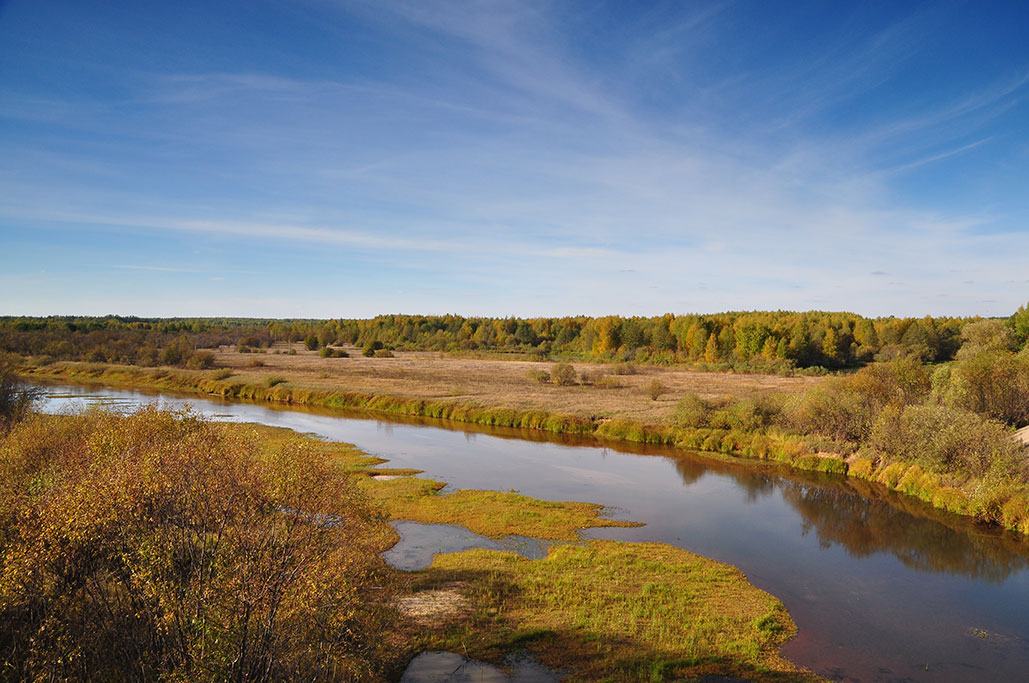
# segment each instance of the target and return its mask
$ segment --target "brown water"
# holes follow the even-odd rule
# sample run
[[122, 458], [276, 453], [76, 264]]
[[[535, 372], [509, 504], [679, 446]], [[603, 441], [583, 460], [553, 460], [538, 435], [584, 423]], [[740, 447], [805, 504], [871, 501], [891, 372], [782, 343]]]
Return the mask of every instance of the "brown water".
[[[979, 526], [870, 485], [830, 476], [791, 472], [777, 467], [723, 462], [673, 449], [569, 438], [524, 430], [493, 429], [425, 419], [375, 419], [337, 412], [164, 396], [159, 400], [169, 408], [187, 404], [217, 419], [258, 422], [354, 443], [367, 452], [390, 459], [389, 466], [417, 468], [455, 488], [513, 490], [542, 499], [591, 501], [607, 505], [612, 516], [646, 523], [643, 528], [587, 530], [590, 537], [667, 543], [738, 566], [754, 584], [783, 600], [799, 627], [799, 635], [784, 648], [785, 656], [832, 679], [850, 681], [1029, 681], [1029, 546], [1022, 537]], [[140, 392], [50, 385], [47, 409], [56, 411], [76, 402], [102, 402], [115, 409], [129, 409], [156, 400], [154, 395]]]

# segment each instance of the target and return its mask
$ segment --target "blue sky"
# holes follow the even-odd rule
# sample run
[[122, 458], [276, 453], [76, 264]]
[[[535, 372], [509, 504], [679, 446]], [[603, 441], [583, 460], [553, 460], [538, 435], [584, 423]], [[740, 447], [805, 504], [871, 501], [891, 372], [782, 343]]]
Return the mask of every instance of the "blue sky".
[[839, 3], [835, 2], [449, 2], [417, 1], [65, 2], [13, 0], [0, 7], [0, 314], [238, 315], [280, 317], [364, 317], [391, 312], [487, 315], [657, 314], [750, 309], [846, 310], [868, 315], [1008, 315], [1029, 298], [1029, 4], [1022, 2]]

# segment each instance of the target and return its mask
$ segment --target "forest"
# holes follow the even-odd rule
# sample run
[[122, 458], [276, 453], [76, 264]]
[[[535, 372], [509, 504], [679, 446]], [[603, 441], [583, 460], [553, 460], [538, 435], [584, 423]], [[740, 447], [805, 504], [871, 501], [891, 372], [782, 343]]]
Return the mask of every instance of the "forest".
[[[780, 373], [854, 368], [873, 362], [909, 357], [928, 363], [952, 360], [960, 347], [962, 328], [980, 318], [931, 317], [915, 318], [882, 317], [869, 319], [853, 313], [781, 312], [735, 312], [647, 317], [478, 318], [457, 316], [384, 315], [369, 319], [287, 320], [228, 318], [165, 319], [125, 317], [0, 317], [0, 351], [48, 358], [141, 365], [191, 365], [203, 369], [209, 362], [203, 354], [193, 357], [195, 351], [229, 345], [245, 350], [264, 348], [276, 342], [304, 343], [308, 349], [347, 344], [372, 349], [441, 351], [451, 353], [519, 354], [536, 359], [634, 362], [659, 365], [696, 364], [712, 369]], [[1029, 336], [1029, 310], [1024, 306], [1004, 321], [1016, 349], [1024, 346]]]

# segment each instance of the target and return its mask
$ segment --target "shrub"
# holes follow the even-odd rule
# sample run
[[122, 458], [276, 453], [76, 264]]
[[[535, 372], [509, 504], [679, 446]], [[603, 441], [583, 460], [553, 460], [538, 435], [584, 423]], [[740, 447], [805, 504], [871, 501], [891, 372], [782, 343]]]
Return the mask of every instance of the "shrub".
[[564, 386], [576, 384], [576, 372], [571, 363], [563, 362], [555, 365], [552, 369], [552, 379], [555, 384]]
[[550, 382], [551, 377], [549, 373], [545, 371], [536, 369], [530, 369], [527, 374], [531, 379], [538, 383], [543, 384]]
[[716, 428], [749, 431], [759, 430], [765, 426], [765, 419], [756, 402], [751, 399], [741, 399], [717, 409], [711, 411], [708, 417], [709, 425]]
[[908, 357], [870, 365], [860, 370], [852, 376], [838, 381], [839, 387], [856, 393], [864, 398], [866, 402], [876, 407], [888, 405], [908, 405], [922, 401], [931, 390], [931, 381], [922, 364], [916, 359]]
[[160, 353], [161, 364], [170, 365], [179, 365], [187, 363], [195, 351], [193, 343], [185, 334], [182, 334]]
[[195, 369], [208, 369], [214, 366], [214, 354], [210, 351], [201, 351], [193, 353], [186, 363], [187, 367]]
[[710, 404], [706, 401], [695, 394], [686, 394], [677, 404], [676, 411], [673, 417], [673, 423], [681, 427], [694, 428], [699, 428], [708, 426], [708, 416], [711, 410]]
[[325, 346], [320, 349], [319, 354], [320, 358], [332, 358], [334, 355], [334, 351], [330, 346]]
[[307, 336], [304, 340], [304, 344], [307, 349], [313, 351], [318, 349], [320, 345], [319, 338], [315, 335], [312, 334]]
[[788, 415], [788, 421], [793, 427], [802, 432], [822, 434], [838, 440], [859, 441], [867, 436], [877, 415], [876, 405], [867, 402], [860, 393], [849, 388], [844, 381], [830, 381], [808, 391], [796, 400]]
[[265, 360], [258, 358], [250, 359], [249, 366], [254, 367], [262, 367], [266, 366]]
[[650, 380], [645, 388], [645, 393], [651, 400], [656, 401], [662, 395], [668, 392], [668, 387], [661, 381], [655, 378]]
[[1011, 473], [1017, 468], [1021, 449], [1002, 424], [961, 409], [937, 405], [915, 405], [901, 409], [896, 407], [884, 410], [874, 427], [870, 439], [871, 445], [882, 453], [917, 463], [925, 470], [935, 472], [963, 471], [980, 478], [993, 469]]
[[619, 375], [633, 375], [638, 374], [638, 369], [636, 365], [632, 363], [627, 362], [618, 364], [613, 367], [614, 374]]
[[374, 358], [393, 358], [394, 354], [391, 350], [383, 348], [377, 349], [374, 353]]
[[265, 380], [265, 385], [270, 388], [286, 382], [287, 380], [283, 377], [276, 375], [270, 375]]
[[362, 355], [365, 357], [374, 357], [375, 352], [383, 348], [382, 342], [375, 340], [370, 340], [363, 346]]
[[950, 380], [942, 392], [942, 399], [949, 405], [966, 409], [1015, 426], [1029, 425], [1029, 356], [1002, 351], [996, 351], [991, 353], [982, 353], [952, 366]]
[[959, 360], [964, 360], [972, 358], [982, 353], [989, 352], [1013, 350], [1015, 344], [1010, 327], [1000, 320], [982, 320], [966, 324], [961, 331], [962, 345], [955, 356]]
[[[0, 443], [0, 493], [9, 509], [0, 515], [0, 535], [5, 541], [0, 580], [5, 676], [21, 680], [312, 680], [369, 680], [386, 678], [377, 663], [389, 617], [389, 597], [373, 513], [352, 481], [341, 474], [328, 451], [294, 439], [263, 457], [256, 439], [238, 428], [230, 432], [188, 413], [168, 414], [149, 409], [127, 418], [98, 413], [75, 417], [37, 416], [22, 423]], [[33, 488], [44, 495], [25, 495]]]

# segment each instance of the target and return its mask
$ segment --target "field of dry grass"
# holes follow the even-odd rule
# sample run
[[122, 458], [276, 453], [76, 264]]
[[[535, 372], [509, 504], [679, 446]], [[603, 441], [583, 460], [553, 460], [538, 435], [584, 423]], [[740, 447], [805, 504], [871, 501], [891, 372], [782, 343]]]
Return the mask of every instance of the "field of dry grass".
[[[259, 384], [276, 375], [297, 386], [317, 390], [344, 390], [428, 399], [442, 399], [474, 402], [483, 406], [542, 410], [585, 417], [626, 417], [650, 423], [662, 422], [674, 412], [676, 403], [684, 394], [693, 393], [705, 398], [753, 396], [765, 393], [800, 391], [823, 379], [819, 378], [699, 372], [681, 368], [638, 366], [637, 374], [615, 375], [613, 365], [575, 363], [576, 376], [606, 374], [620, 385], [614, 389], [593, 385], [559, 386], [551, 383], [541, 384], [530, 376], [531, 371], [551, 371], [554, 363], [507, 360], [456, 358], [433, 352], [397, 352], [394, 358], [364, 358], [358, 348], [346, 348], [351, 358], [325, 358], [294, 343], [295, 355], [287, 355], [284, 343], [259, 354], [241, 354], [228, 346], [216, 351], [216, 366], [230, 368], [238, 380]], [[669, 389], [655, 401], [646, 394], [646, 385], [656, 378]]]

